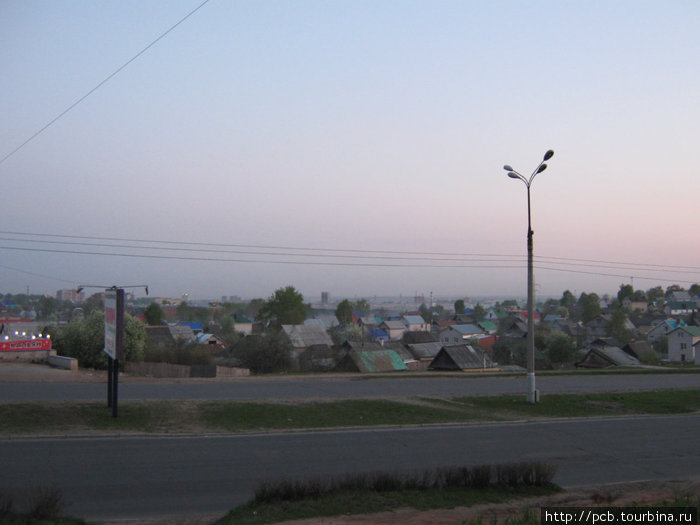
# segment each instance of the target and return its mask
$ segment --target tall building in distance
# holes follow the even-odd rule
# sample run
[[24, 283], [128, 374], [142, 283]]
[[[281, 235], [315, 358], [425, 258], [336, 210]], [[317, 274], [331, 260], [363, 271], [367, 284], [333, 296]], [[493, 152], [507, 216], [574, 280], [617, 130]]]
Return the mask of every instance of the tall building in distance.
[[69, 290], [63, 289], [65, 290], [58, 290], [56, 293], [56, 299], [59, 301], [69, 301], [75, 303], [82, 302], [84, 299], [84, 293], [76, 290]]
[[330, 297], [330, 293], [328, 292], [322, 292], [321, 295], [321, 304], [324, 305], [328, 305], [329, 303]]

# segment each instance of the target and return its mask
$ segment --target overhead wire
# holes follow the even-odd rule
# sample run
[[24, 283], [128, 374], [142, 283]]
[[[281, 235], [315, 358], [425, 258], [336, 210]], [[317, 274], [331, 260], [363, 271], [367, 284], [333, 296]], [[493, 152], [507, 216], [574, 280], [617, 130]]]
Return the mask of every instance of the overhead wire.
[[[0, 231], [0, 241], [39, 244], [40, 247], [17, 246], [3, 245], [0, 249], [7, 250], [75, 255], [206, 262], [316, 266], [457, 269], [513, 269], [524, 268], [526, 261], [523, 255], [443, 252], [415, 252], [392, 250], [349, 249], [197, 242], [56, 234]], [[689, 277], [693, 275], [700, 277], [700, 267], [652, 264], [545, 256], [537, 256], [535, 260], [535, 267], [539, 270], [602, 276], [671, 282], [694, 283]], [[659, 275], [652, 276], [612, 273], [604, 270], [662, 273], [688, 276], [678, 280]], [[43, 247], [48, 244], [53, 245], [108, 249], [104, 251], [51, 248]], [[224, 248], [255, 248], [245, 250]], [[225, 255], [245, 256], [233, 258]]]
[[77, 100], [14, 149], [0, 159], [0, 165], [37, 137], [56, 122], [86, 99], [124, 69], [147, 51], [195, 13], [211, 0], [205, 0], [168, 29], [136, 54]]

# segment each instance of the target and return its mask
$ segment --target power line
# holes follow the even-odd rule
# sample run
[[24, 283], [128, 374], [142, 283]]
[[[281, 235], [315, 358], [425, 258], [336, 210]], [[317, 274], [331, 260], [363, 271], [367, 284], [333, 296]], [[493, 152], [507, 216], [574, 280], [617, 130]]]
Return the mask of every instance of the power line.
[[[466, 255], [462, 257], [428, 257], [418, 254], [409, 256], [387, 255], [367, 255], [327, 253], [304, 253], [237, 250], [228, 250], [205, 248], [195, 248], [164, 246], [137, 246], [126, 244], [111, 244], [92, 242], [64, 241], [60, 240], [38, 241], [34, 239], [19, 239], [4, 237], [0, 237], [0, 241], [31, 243], [39, 242], [57, 245], [106, 248], [119, 248], [133, 250], [166, 251], [175, 252], [250, 255], [261, 255], [269, 257], [288, 257], [359, 260], [406, 261], [418, 261], [476, 263], [524, 263], [524, 256], [517, 256], [495, 260], [485, 258], [483, 256]], [[536, 263], [551, 264], [567, 267], [581, 267], [622, 270], [627, 269], [657, 272], [669, 272], [668, 268], [658, 265], [631, 267], [615, 266], [610, 264], [579, 262], [570, 262], [574, 259], [535, 257]], [[700, 270], [684, 270], [674, 269], [673, 273], [682, 274], [700, 275]], [[445, 265], [435, 265], [435, 267], [445, 267]]]
[[48, 128], [78, 105], [110, 80], [157, 43], [201, 8], [210, 1], [204, 0], [201, 4], [191, 11], [126, 62], [103, 80], [54, 118], [0, 160], [0, 165], [42, 133]]
[[[280, 264], [298, 266], [366, 267], [383, 268], [419, 268], [442, 269], [522, 269], [524, 265], [476, 264], [408, 264], [386, 263], [312, 261], [256, 259], [241, 259], [206, 257], [122, 253], [110, 252], [96, 252], [39, 248], [31, 248], [0, 246], [0, 249], [20, 251], [64, 254], [148, 259], [182, 261], [264, 264]], [[553, 268], [542, 266], [536, 266], [537, 270], [553, 271], [610, 277], [629, 278], [628, 274], [618, 274], [559, 268]], [[659, 277], [634, 276], [638, 279], [645, 280], [694, 284], [695, 280], [671, 279]]]
[[[249, 252], [254, 255], [270, 255], [335, 257], [337, 253], [362, 254], [378, 254], [374, 257], [362, 256], [341, 256], [347, 258], [360, 258], [393, 259], [387, 255], [405, 256], [394, 259], [417, 260], [441, 260], [440, 257], [470, 257], [489, 258], [474, 261], [481, 262], [493, 259], [511, 259], [502, 262], [514, 262], [512, 259], [520, 260], [526, 256], [522, 254], [496, 254], [476, 253], [381, 250], [327, 248], [250, 244], [196, 242], [188, 241], [174, 241], [150, 239], [138, 239], [118, 237], [68, 235], [21, 232], [0, 231], [0, 234], [6, 235], [68, 239], [91, 240], [107, 242], [124, 242], [170, 246], [170, 248], [163, 248], [152, 246], [130, 246], [110, 244], [66, 242], [39, 240], [35, 242], [46, 242], [54, 244], [63, 244], [140, 249], [186, 251], [217, 253], [232, 253], [245, 254], [246, 252], [206, 249], [189, 249], [182, 246], [192, 246], [212, 248], [242, 248], [266, 250], [291, 250], [312, 253], [316, 255], [285, 253]], [[676, 271], [682, 273], [700, 273], [700, 266], [669, 265], [592, 259], [581, 259], [551, 256], [536, 256], [536, 260], [546, 263], [562, 265], [588, 266], [608, 268], [625, 267], [650, 271]], [[0, 238], [0, 240], [23, 242], [33, 242], [27, 239]], [[443, 259], [448, 261], [461, 259]]]

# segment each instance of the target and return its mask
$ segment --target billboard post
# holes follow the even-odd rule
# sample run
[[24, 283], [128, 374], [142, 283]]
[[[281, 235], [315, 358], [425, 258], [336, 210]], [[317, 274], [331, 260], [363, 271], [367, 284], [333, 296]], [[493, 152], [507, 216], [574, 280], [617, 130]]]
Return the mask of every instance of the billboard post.
[[114, 418], [118, 417], [118, 387], [119, 361], [123, 356], [124, 311], [124, 290], [121, 288], [113, 287], [105, 291], [105, 343], [104, 352], [107, 353], [109, 359], [108, 370], [108, 407], [112, 407], [112, 415]]

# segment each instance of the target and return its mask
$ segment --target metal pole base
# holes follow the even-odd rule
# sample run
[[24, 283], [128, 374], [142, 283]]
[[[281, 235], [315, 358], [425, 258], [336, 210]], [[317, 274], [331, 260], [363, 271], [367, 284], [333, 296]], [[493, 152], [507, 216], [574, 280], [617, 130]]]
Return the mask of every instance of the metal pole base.
[[539, 402], [539, 391], [535, 387], [535, 373], [527, 373], [527, 402], [531, 404], [535, 404], [535, 403]]

